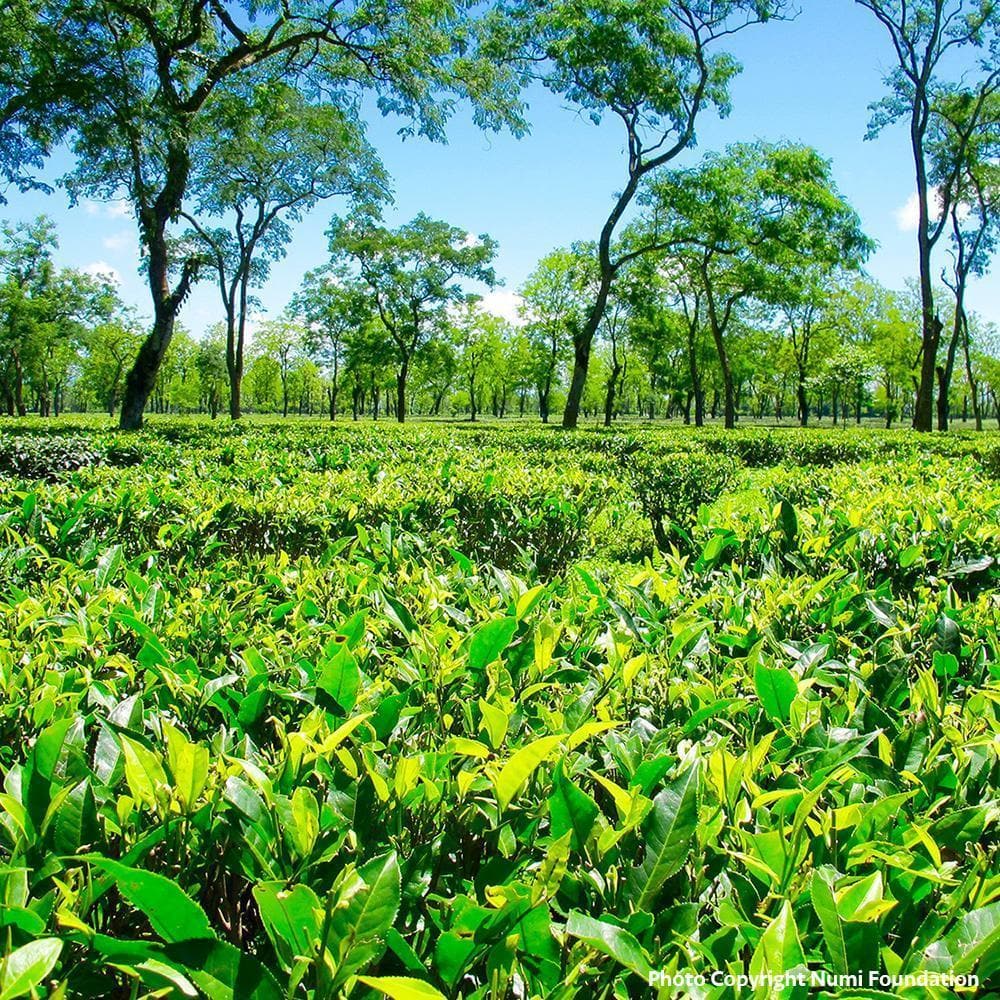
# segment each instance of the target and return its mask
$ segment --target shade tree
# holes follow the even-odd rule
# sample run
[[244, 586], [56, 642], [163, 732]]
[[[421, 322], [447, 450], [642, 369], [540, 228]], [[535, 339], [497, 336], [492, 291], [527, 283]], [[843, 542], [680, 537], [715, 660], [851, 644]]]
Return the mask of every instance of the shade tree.
[[301, 320], [304, 331], [303, 347], [327, 374], [328, 409], [330, 420], [335, 420], [337, 416], [342, 371], [351, 336], [374, 321], [376, 317], [374, 305], [367, 285], [353, 277], [342, 268], [326, 266], [307, 272], [300, 288], [289, 305], [289, 312]]
[[977, 427], [982, 428], [970, 359], [966, 291], [970, 280], [988, 272], [1000, 234], [1000, 93], [993, 92], [985, 100], [969, 89], [955, 88], [937, 96], [935, 104], [935, 116], [928, 143], [932, 179], [950, 182], [952, 194], [947, 212], [948, 250], [949, 263], [941, 270], [941, 279], [952, 293], [953, 307], [949, 334], [944, 342], [944, 356], [937, 359], [937, 429], [948, 430], [950, 389], [960, 344], [965, 358], [966, 374], [973, 386], [972, 395]]
[[646, 229], [671, 245], [669, 259], [694, 276], [703, 298], [706, 320], [715, 348], [723, 383], [725, 427], [736, 425], [736, 380], [726, 337], [742, 306], [751, 300], [773, 305], [794, 300], [801, 292], [807, 265], [830, 268], [859, 266], [871, 249], [856, 214], [838, 192], [831, 176], [830, 164], [811, 148], [785, 143], [734, 144], [721, 153], [710, 154], [695, 168], [663, 172], [651, 180], [642, 194], [647, 213], [634, 225], [640, 242]]
[[[64, 97], [73, 110], [70, 144], [77, 160], [69, 186], [75, 197], [126, 198], [137, 220], [153, 314], [151, 329], [129, 372], [120, 423], [124, 429], [138, 428], [180, 310], [203, 262], [201, 255], [178, 251], [173, 229], [190, 201], [194, 151], [213, 100], [224, 88], [257, 72], [274, 72], [312, 96], [373, 93], [380, 111], [402, 115], [408, 129], [439, 139], [457, 96], [472, 99], [478, 125], [522, 127], [516, 88], [502, 66], [482, 68], [476, 55], [471, 4], [370, 4], [362, 0], [331, 4], [317, 0], [290, 0], [279, 5], [170, 0], [151, 6], [126, 0], [49, 0], [45, 10], [61, 15], [60, 29], [88, 59], [78, 72], [87, 101]], [[65, 63], [50, 68], [58, 77], [68, 77]]]
[[489, 235], [473, 236], [459, 228], [421, 214], [408, 223], [393, 230], [367, 214], [334, 219], [328, 232], [332, 262], [347, 265], [355, 276], [367, 286], [378, 318], [394, 346], [396, 366], [395, 418], [402, 423], [406, 418], [408, 377], [416, 352], [447, 328], [449, 309], [469, 300], [468, 282], [492, 288], [497, 280], [492, 264], [498, 246]]
[[[368, 140], [355, 103], [342, 98], [339, 103], [311, 101], [283, 79], [265, 78], [236, 79], [230, 87], [220, 89], [205, 110], [203, 128], [193, 148], [190, 188], [193, 210], [180, 213], [191, 226], [192, 252], [203, 249], [211, 275], [218, 288], [226, 319], [230, 415], [235, 420], [241, 416], [240, 391], [249, 312], [253, 305], [250, 289], [265, 282], [272, 262], [284, 256], [291, 237], [291, 227], [320, 201], [340, 196], [370, 206], [388, 198], [388, 178]], [[336, 414], [336, 374], [330, 412]]]
[[560, 0], [542, 5], [529, 0], [514, 0], [500, 6], [495, 16], [495, 53], [517, 53], [522, 58], [526, 75], [570, 101], [597, 124], [607, 117], [614, 118], [622, 129], [627, 155], [624, 182], [601, 228], [596, 245], [597, 282], [584, 319], [574, 334], [572, 375], [562, 425], [576, 427], [592, 349], [618, 272], [634, 257], [663, 248], [663, 242], [650, 230], [650, 240], [618, 249], [615, 235], [643, 182], [695, 143], [697, 120], [709, 108], [723, 115], [729, 111], [728, 85], [739, 70], [738, 62], [718, 46], [743, 29], [781, 15], [785, 8], [783, 0]]
[[519, 312], [529, 346], [531, 377], [537, 396], [539, 414], [544, 423], [549, 422], [552, 391], [559, 383], [566, 354], [570, 351], [586, 321], [595, 267], [592, 248], [585, 244], [575, 244], [568, 248], [559, 248], [543, 256], [518, 290], [520, 299]]
[[[915, 430], [931, 431], [938, 352], [944, 325], [935, 306], [933, 252], [948, 228], [954, 202], [960, 198], [961, 179], [968, 150], [978, 122], [994, 113], [990, 110], [1000, 89], [1000, 18], [993, 0], [855, 0], [870, 12], [889, 36], [893, 65], [885, 79], [888, 93], [874, 105], [867, 136], [874, 137], [888, 125], [900, 122], [906, 124], [914, 174], [918, 212], [917, 239], [918, 281], [921, 305], [921, 357], [913, 419]], [[942, 110], [949, 105], [948, 94], [955, 85], [948, 75], [961, 76], [961, 89], [969, 100], [963, 112], [965, 124], [945, 159], [932, 152]]]

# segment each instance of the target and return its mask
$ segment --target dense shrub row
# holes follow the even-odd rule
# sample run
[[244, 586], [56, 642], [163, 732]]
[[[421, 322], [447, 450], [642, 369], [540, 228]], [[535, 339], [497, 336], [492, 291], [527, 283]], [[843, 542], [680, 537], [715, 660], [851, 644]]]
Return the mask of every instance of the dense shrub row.
[[[914, 446], [831, 464], [764, 464], [710, 448], [688, 432], [565, 435], [489, 429], [220, 430], [179, 424], [180, 436], [140, 435], [141, 465], [112, 468], [103, 437], [91, 445], [100, 461], [47, 477], [0, 477], [0, 976], [11, 997], [362, 998], [608, 998], [646, 995], [650, 970], [778, 976], [793, 971], [978, 974], [983, 997], [1000, 988], [1000, 878], [996, 794], [1000, 773], [1000, 650], [997, 639], [1000, 490], [976, 457]], [[729, 998], [733, 992], [680, 988], [662, 995]], [[947, 997], [952, 991], [920, 988], [897, 995]]]

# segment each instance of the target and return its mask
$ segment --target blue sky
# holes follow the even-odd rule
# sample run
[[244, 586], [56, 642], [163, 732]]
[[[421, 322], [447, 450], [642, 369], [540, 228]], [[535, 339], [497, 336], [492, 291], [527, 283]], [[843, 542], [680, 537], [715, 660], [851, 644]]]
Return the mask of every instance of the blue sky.
[[[916, 272], [913, 173], [904, 126], [895, 126], [873, 141], [864, 141], [869, 103], [883, 95], [883, 76], [892, 63], [889, 38], [868, 12], [849, 0], [803, 0], [803, 10], [794, 21], [752, 28], [733, 38], [730, 48], [745, 66], [731, 88], [733, 113], [725, 120], [707, 114], [699, 123], [698, 145], [678, 162], [694, 163], [704, 151], [755, 138], [809, 142], [831, 161], [838, 186], [860, 214], [867, 232], [880, 246], [868, 266], [872, 275], [890, 287], [899, 287]], [[393, 178], [396, 199], [386, 216], [390, 224], [402, 223], [421, 211], [477, 233], [489, 233], [500, 242], [497, 270], [505, 285], [488, 298], [498, 312], [512, 311], [514, 291], [543, 253], [574, 240], [595, 238], [624, 176], [624, 137], [611, 119], [599, 127], [554, 96], [540, 89], [529, 92], [531, 134], [520, 140], [478, 131], [462, 113], [451, 124], [447, 146], [396, 136], [398, 122], [374, 117], [370, 134]], [[86, 203], [70, 209], [64, 192], [51, 195], [9, 193], [9, 205], [0, 207], [0, 217], [25, 220], [45, 211], [57, 222], [61, 241], [59, 262], [80, 268], [110, 268], [120, 277], [122, 296], [148, 314], [148, 292], [136, 270], [137, 244], [134, 221], [125, 205]], [[269, 315], [278, 314], [295, 290], [304, 271], [326, 259], [325, 229], [332, 214], [343, 206], [327, 201], [297, 227], [286, 257], [273, 267], [271, 279], [259, 295]], [[207, 281], [194, 290], [182, 312], [181, 321], [197, 336], [221, 315], [215, 288]], [[1000, 276], [993, 274], [971, 285], [969, 302], [985, 319], [1000, 323]], [[47, 174], [55, 178], [69, 166], [68, 157], [56, 156]], [[946, 263], [942, 245], [937, 267]]]

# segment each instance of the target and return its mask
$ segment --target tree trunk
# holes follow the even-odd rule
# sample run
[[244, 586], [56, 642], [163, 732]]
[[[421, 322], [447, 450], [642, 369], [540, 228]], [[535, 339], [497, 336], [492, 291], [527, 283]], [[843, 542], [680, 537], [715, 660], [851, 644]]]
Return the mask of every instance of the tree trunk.
[[190, 156], [186, 135], [176, 135], [168, 140], [166, 156], [166, 175], [163, 186], [152, 205], [138, 206], [141, 232], [146, 251], [148, 281], [153, 300], [154, 314], [153, 328], [140, 348], [134, 365], [127, 375], [118, 426], [123, 430], [136, 430], [142, 427], [144, 409], [155, 385], [156, 375], [172, 338], [176, 318], [196, 273], [196, 265], [189, 261], [184, 262], [181, 275], [174, 289], [170, 287], [170, 259], [167, 231], [168, 223], [177, 216], [185, 192], [190, 166]]
[[155, 386], [157, 373], [173, 334], [175, 319], [175, 311], [167, 307], [157, 308], [152, 331], [140, 347], [135, 363], [126, 376], [124, 393], [119, 418], [119, 427], [123, 430], [137, 430], [142, 427], [145, 408]]
[[939, 431], [947, 431], [949, 421], [949, 397], [958, 347], [962, 331], [962, 320], [964, 313], [964, 279], [959, 276], [955, 290], [956, 302], [953, 327], [949, 342], [944, 366], [937, 366], [938, 386], [937, 413], [937, 426]]
[[241, 315], [237, 319], [230, 300], [226, 301], [227, 310], [230, 314], [227, 318], [226, 360], [229, 382], [230, 397], [229, 406], [230, 418], [235, 421], [241, 419], [241, 388], [243, 372], [243, 358], [245, 335], [246, 290], [243, 288], [243, 304]]
[[713, 321], [712, 331], [723, 379], [723, 386], [724, 396], [723, 400], [724, 428], [734, 429], [736, 421], [736, 405], [735, 388], [728, 353], [725, 346], [723, 333]]
[[797, 394], [799, 422], [802, 427], [807, 427], [809, 418], [809, 409], [808, 398], [806, 390], [804, 372], [800, 371], [796, 390]]
[[604, 427], [611, 427], [613, 419], [617, 380], [621, 370], [621, 365], [613, 365], [607, 384], [604, 411]]
[[230, 418], [233, 420], [240, 420], [242, 415], [241, 403], [242, 371], [238, 368], [232, 368], [228, 370], [229, 380], [229, 392], [230, 396], [229, 405]]
[[913, 429], [930, 433], [932, 429], [933, 401], [937, 352], [942, 324], [935, 314], [933, 296], [932, 256], [933, 244], [929, 230], [929, 184], [926, 172], [923, 142], [927, 123], [923, 108], [925, 90], [922, 86], [915, 95], [910, 124], [911, 149], [913, 153], [918, 202], [918, 249], [919, 287], [921, 303], [921, 366], [914, 407]]
[[14, 406], [19, 417], [25, 417], [27, 412], [23, 397], [23, 370], [20, 358], [15, 352], [14, 358], [15, 366], [13, 396]]
[[396, 381], [396, 419], [398, 423], [404, 423], [406, 415], [406, 386], [408, 370], [408, 357], [402, 363], [397, 374]]

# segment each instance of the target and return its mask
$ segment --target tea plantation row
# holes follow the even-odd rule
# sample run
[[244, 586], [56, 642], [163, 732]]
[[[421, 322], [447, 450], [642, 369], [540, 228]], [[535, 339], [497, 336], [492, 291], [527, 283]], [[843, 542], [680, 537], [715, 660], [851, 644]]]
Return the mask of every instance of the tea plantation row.
[[[902, 433], [634, 430], [609, 434], [494, 427], [157, 424], [137, 437], [24, 422], [0, 441], [0, 997], [456, 997], [806, 996], [802, 987], [712, 985], [711, 973], [777, 978], [795, 972], [978, 976], [978, 996], [1000, 995], [1000, 863], [998, 847], [1000, 456], [995, 436], [918, 438]], [[925, 986], [828, 989], [840, 997], [971, 995]]]

